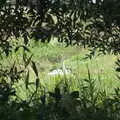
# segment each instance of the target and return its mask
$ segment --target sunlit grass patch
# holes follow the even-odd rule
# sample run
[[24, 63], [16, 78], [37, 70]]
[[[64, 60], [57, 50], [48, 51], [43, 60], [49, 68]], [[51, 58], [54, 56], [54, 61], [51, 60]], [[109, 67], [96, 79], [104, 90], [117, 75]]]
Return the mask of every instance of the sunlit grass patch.
[[[44, 87], [47, 91], [50, 91], [54, 89], [57, 84], [59, 84], [67, 82], [67, 83], [70, 87], [68, 88], [71, 90], [76, 90], [80, 89], [81, 80], [88, 78], [88, 68], [89, 68], [91, 76], [92, 77], [90, 78], [94, 80], [97, 87], [102, 87], [106, 89], [108, 93], [109, 93], [113, 92], [114, 88], [118, 87], [120, 86], [120, 82], [116, 76], [115, 67], [115, 61], [117, 58], [117, 56], [110, 54], [97, 56], [97, 52], [93, 58], [91, 59], [85, 59], [89, 51], [88, 50], [81, 47], [75, 46], [71, 46], [65, 47], [61, 44], [36, 43], [35, 45], [32, 44], [28, 47], [30, 50], [32, 52], [27, 54], [33, 54], [32, 60], [35, 62], [39, 73], [40, 83], [40, 85]], [[18, 52], [14, 53], [10, 56], [9, 57], [5, 57], [4, 60], [0, 60], [3, 65], [11, 65], [11, 67], [15, 60], [18, 67], [19, 68], [20, 66], [21, 68], [24, 63], [22, 60], [22, 50], [21, 48]], [[61, 69], [64, 61], [66, 68], [71, 70], [71, 73], [68, 75], [59, 76], [61, 75], [55, 76], [49, 76], [48, 73], [52, 71], [57, 69]], [[24, 77], [16, 86], [20, 88], [17, 91], [18, 95], [19, 95], [23, 98], [27, 97], [26, 93], [25, 92]], [[28, 68], [30, 72], [30, 79], [29, 83], [34, 83], [30, 85], [30, 90], [34, 92], [35, 86], [35, 77], [36, 77], [30, 65]]]

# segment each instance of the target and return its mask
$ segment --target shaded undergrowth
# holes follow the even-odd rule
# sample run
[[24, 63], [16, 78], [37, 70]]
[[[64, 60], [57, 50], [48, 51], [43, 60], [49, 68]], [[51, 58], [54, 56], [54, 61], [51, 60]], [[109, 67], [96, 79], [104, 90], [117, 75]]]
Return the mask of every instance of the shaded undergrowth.
[[[77, 90], [71, 90], [70, 87], [71, 87], [65, 78], [57, 84], [56, 84], [55, 88], [51, 91], [46, 91], [48, 90], [39, 84], [41, 83], [36, 83], [35, 88], [34, 90], [31, 90], [31, 87], [27, 86], [28, 83], [26, 83], [26, 89], [24, 92], [27, 94], [29, 93], [28, 97], [24, 100], [19, 97], [16, 92], [16, 88], [12, 86], [14, 86], [14, 84], [10, 84], [6, 82], [0, 84], [0, 116], [1, 120], [67, 120], [102, 120], [119, 120], [120, 118], [120, 88], [116, 88], [113, 93], [114, 94], [108, 95], [105, 89], [101, 86], [102, 87], [97, 87], [95, 83], [95, 79], [92, 79], [91, 76], [89, 69], [88, 70], [88, 78], [79, 80], [79, 89]], [[34, 70], [36, 69], [34, 65]], [[28, 77], [28, 75], [26, 79], [27, 81]]]

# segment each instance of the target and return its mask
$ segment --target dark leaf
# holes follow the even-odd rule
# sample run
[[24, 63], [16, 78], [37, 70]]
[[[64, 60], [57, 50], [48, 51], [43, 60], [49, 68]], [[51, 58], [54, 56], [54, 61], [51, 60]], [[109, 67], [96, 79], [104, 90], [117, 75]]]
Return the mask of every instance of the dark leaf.
[[27, 90], [28, 89], [29, 79], [29, 72], [28, 70], [27, 75], [25, 80], [25, 84]]
[[15, 52], [17, 52], [18, 51], [20, 47], [19, 46], [15, 48]]
[[30, 63], [33, 55], [31, 55], [25, 62], [25, 69]]
[[34, 61], [32, 61], [32, 68], [36, 76], [38, 77], [38, 71], [36, 65]]
[[44, 95], [40, 97], [40, 99], [43, 105], [45, 105], [46, 100], [46, 96]]
[[40, 83], [40, 79], [38, 78], [36, 78], [36, 91], [38, 88]]
[[24, 51], [30, 52], [30, 50], [25, 46], [20, 46], [23, 47]]
[[73, 91], [70, 95], [74, 98], [78, 98], [79, 96], [79, 91]]
[[25, 45], [27, 45], [29, 40], [27, 34], [24, 34], [23, 36]]
[[116, 72], [120, 72], [120, 67], [117, 67], [116, 70]]

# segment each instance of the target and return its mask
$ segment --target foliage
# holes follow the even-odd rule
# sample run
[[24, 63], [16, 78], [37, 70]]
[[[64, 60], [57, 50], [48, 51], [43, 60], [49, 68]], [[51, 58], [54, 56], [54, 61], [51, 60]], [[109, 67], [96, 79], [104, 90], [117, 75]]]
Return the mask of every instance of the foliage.
[[0, 0], [0, 9], [3, 7], [6, 2], [6, 0]]
[[[55, 89], [51, 92], [47, 92], [43, 91], [42, 94], [38, 93], [42, 91], [41, 87], [39, 92], [36, 91], [32, 93], [30, 93], [30, 96], [26, 99], [24, 100], [20, 99], [15, 93], [16, 89], [15, 87], [14, 91], [10, 89], [6, 89], [8, 87], [3, 87], [3, 83], [0, 88], [1, 88], [3, 92], [5, 90], [5, 95], [4, 93], [0, 93], [1, 97], [0, 98], [0, 114], [1, 120], [7, 120], [5, 119], [11, 120], [15, 119], [18, 120], [22, 119], [23, 120], [52, 120], [67, 120], [65, 119], [72, 120], [77, 120], [81, 119], [86, 120], [99, 120], [103, 119], [108, 120], [119, 120], [120, 118], [120, 89], [118, 88], [115, 89], [115, 93], [110, 97], [108, 97], [105, 90], [101, 88], [99, 90], [95, 84], [95, 80], [91, 78], [91, 75], [89, 69], [88, 72], [88, 78], [86, 79], [81, 80], [80, 89], [79, 91], [70, 91], [69, 88], [68, 84], [65, 84], [61, 82], [60, 84], [56, 85]], [[29, 90], [29, 81], [25, 84], [28, 84], [25, 91], [26, 93], [28, 89]], [[26, 74], [27, 80], [28, 78]]]
[[[45, 9], [44, 16], [42, 21], [38, 19], [37, 26], [36, 24], [37, 29], [35, 29], [35, 34], [33, 31], [33, 37], [34, 35], [36, 39], [40, 39], [43, 41], [48, 40], [48, 43], [49, 42], [52, 35], [58, 38], [58, 41], [67, 43], [65, 44], [68, 45], [73, 45], [77, 44], [78, 45], [83, 44], [81, 45], [92, 47], [93, 47], [95, 51], [98, 47], [100, 51], [105, 53], [106, 51], [108, 52], [119, 53], [119, 44], [118, 44], [120, 32], [119, 34], [119, 13], [116, 11], [119, 11], [119, 1], [104, 1], [98, 0], [94, 5], [92, 1], [84, 0], [85, 1], [79, 0], [77, 1], [73, 0], [73, 1], [69, 0], [65, 2], [61, 1], [50, 1], [48, 2], [47, 0], [41, 5], [41, 4], [37, 6], [37, 10], [40, 16], [43, 16], [41, 13], [43, 13], [41, 6], [46, 6], [50, 6], [50, 8]], [[114, 9], [112, 6], [110, 5], [114, 5]], [[42, 26], [42, 22], [43, 24], [45, 26]], [[43, 36], [42, 38], [43, 34], [45, 34], [44, 37]]]
[[[119, 0], [106, 2], [104, 1], [98, 0], [95, 4], [91, 1], [85, 0], [69, 0], [65, 1], [59, 0], [45, 0], [37, 1], [38, 5], [34, 7], [34, 2], [31, 2], [31, 4], [27, 4], [27, 1], [22, 4], [23, 1], [16, 0], [16, 4], [10, 5], [4, 3], [7, 1], [0, 1], [0, 53], [1, 57], [5, 55], [8, 56], [15, 50], [16, 53], [20, 48], [23, 48], [22, 60], [23, 60], [22, 67], [16, 65], [16, 61], [13, 61], [13, 65], [4, 66], [0, 65], [0, 116], [1, 120], [28, 120], [26, 119], [36, 120], [40, 119], [47, 120], [66, 120], [64, 119], [75, 120], [79, 119], [88, 120], [86, 119], [93, 120], [99, 119], [114, 120], [120, 120], [120, 89], [115, 89], [115, 95], [110, 97], [106, 96], [105, 90], [97, 90], [94, 81], [91, 77], [89, 70], [88, 71], [88, 79], [81, 80], [80, 89], [79, 91], [70, 91], [69, 88], [68, 83], [65, 82], [62, 86], [57, 85], [54, 91], [47, 91], [40, 83], [39, 75], [36, 64], [32, 59], [33, 53], [32, 55], [27, 47], [29, 43], [30, 38], [34, 37], [36, 41], [40, 40], [43, 42], [49, 42], [52, 37], [57, 37], [59, 42], [65, 42], [67, 46], [70, 45], [82, 45], [94, 48], [92, 54], [97, 49], [103, 52], [108, 52], [119, 53], [119, 42], [120, 30], [119, 26], [120, 24], [119, 17], [120, 17], [118, 12], [120, 7]], [[23, 81], [26, 89], [27, 98], [23, 100], [16, 93], [17, 91], [16, 84], [21, 81]], [[30, 74], [29, 67], [32, 69], [35, 75], [35, 80], [31, 84], [30, 79]], [[25, 40], [21, 41], [17, 41], [20, 36]], [[112, 4], [117, 10], [113, 9], [111, 6]], [[34, 86], [33, 91], [29, 86]]]
[[28, 44], [29, 38], [34, 37], [36, 41], [40, 40], [43, 42], [48, 42], [50, 41], [52, 37], [57, 37], [59, 42], [65, 42], [67, 46], [70, 45], [82, 45], [92, 47], [96, 50], [98, 47], [100, 51], [106, 52], [106, 51], [115, 53], [119, 53], [119, 35], [120, 37], [119, 28], [119, 14], [118, 12], [120, 7], [119, 6], [119, 0], [114, 1], [112, 0], [108, 1], [103, 1], [99, 0], [94, 3], [90, 0], [91, 1], [85, 0], [77, 0], [79, 1], [73, 0], [74, 1], [69, 0], [65, 1], [57, 0], [42, 0], [41, 2], [38, 0], [36, 1], [30, 2], [22, 4], [23, 1], [16, 1], [16, 3], [12, 5], [5, 5], [0, 11], [0, 24], [0, 33], [1, 39], [0, 37], [1, 42], [0, 46], [3, 51], [8, 55], [11, 50], [12, 45], [10, 43], [10, 38], [14, 36], [17, 38], [22, 36], [24, 39], [24, 45]]

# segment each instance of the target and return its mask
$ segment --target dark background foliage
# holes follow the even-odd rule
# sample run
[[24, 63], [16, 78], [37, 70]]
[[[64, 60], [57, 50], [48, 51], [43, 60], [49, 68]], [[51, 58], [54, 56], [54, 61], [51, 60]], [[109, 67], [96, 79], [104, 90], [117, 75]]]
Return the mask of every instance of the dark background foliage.
[[[68, 45], [75, 45], [75, 44], [79, 45], [81, 44], [85, 46], [88, 46], [96, 48], [100, 48], [101, 51], [109, 51], [109, 52], [113, 51], [114, 53], [119, 52], [119, 39], [120, 35], [119, 31], [120, 21], [120, 13], [119, 15], [120, 4], [119, 0], [115, 0], [105, 1], [97, 0], [96, 3], [93, 3], [92, 0], [69, 0], [65, 1], [57, 0], [37, 0], [33, 1], [27, 0], [23, 2], [22, 0], [17, 0], [15, 1], [7, 1], [5, 5], [3, 1], [4, 6], [1, 10], [1, 17], [0, 21], [1, 25], [0, 31], [1, 37], [1, 48], [8, 54], [7, 52], [10, 51], [11, 46], [8, 44], [11, 43], [7, 40], [12, 36], [14, 36], [17, 38], [21, 36], [25, 38], [24, 39], [25, 44], [27, 44], [29, 40], [29, 38], [34, 37], [36, 41], [37, 40], [41, 40], [43, 42], [48, 42], [50, 41], [52, 36], [57, 37], [59, 42], [65, 42], [67, 46]], [[7, 47], [8, 49], [5, 48]]]

